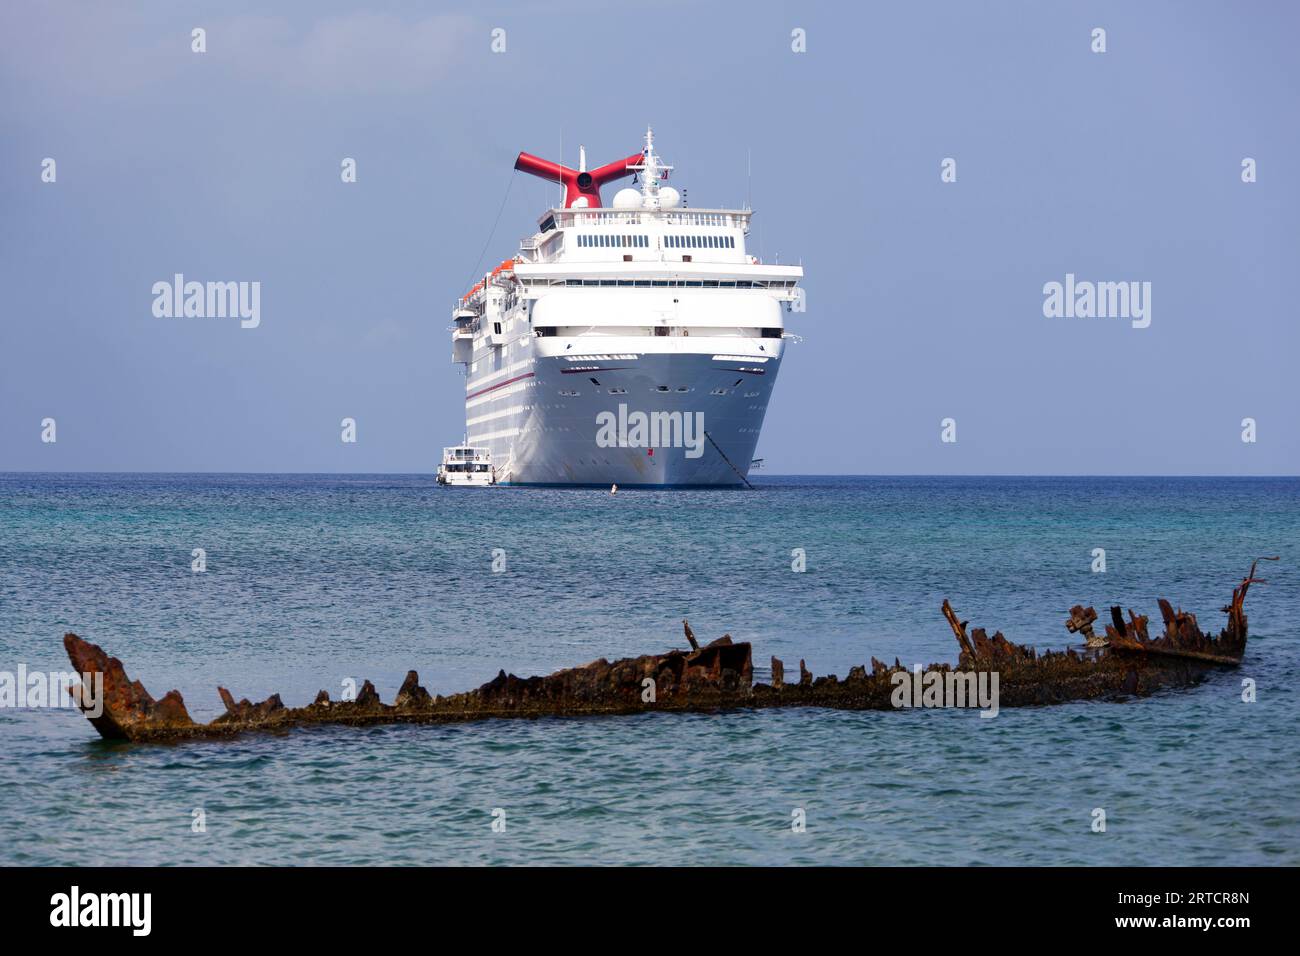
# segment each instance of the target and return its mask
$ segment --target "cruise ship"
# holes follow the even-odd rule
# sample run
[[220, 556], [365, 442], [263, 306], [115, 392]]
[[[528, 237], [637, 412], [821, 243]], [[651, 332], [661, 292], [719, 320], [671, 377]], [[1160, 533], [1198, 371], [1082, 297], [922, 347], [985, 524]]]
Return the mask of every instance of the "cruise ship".
[[[518, 253], [489, 271], [454, 305], [451, 361], [466, 366], [465, 444], [487, 448], [498, 484], [634, 486], [746, 486], [760, 430], [787, 344], [795, 337], [785, 331], [784, 312], [801, 310], [801, 266], [763, 263], [747, 249], [751, 210], [687, 207], [655, 150], [653, 131], [647, 129], [643, 151], [589, 171], [581, 148], [577, 170], [521, 152], [514, 168], [564, 186], [564, 208], [550, 208], [539, 218], [537, 232], [521, 241]], [[629, 176], [635, 183], [617, 192], [610, 208], [602, 205], [601, 187]]]

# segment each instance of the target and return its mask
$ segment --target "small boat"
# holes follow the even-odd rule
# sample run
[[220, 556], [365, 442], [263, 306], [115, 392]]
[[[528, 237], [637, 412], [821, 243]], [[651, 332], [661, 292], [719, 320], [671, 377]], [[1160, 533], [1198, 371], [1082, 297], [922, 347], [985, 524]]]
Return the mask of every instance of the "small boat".
[[490, 450], [486, 447], [464, 446], [444, 447], [442, 461], [438, 468], [436, 479], [440, 485], [485, 487], [495, 484], [495, 472], [491, 462]]

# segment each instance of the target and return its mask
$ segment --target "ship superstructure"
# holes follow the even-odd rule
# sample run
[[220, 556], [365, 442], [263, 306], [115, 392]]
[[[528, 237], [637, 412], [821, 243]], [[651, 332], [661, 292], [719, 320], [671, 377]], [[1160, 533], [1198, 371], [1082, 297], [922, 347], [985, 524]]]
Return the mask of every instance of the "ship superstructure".
[[[488, 272], [453, 309], [452, 361], [466, 365], [466, 444], [489, 448], [498, 484], [738, 485], [745, 482], [787, 341], [781, 308], [799, 300], [800, 266], [763, 264], [746, 250], [751, 211], [685, 207], [654, 147], [653, 131], [647, 130], [643, 152], [588, 172], [583, 152], [577, 170], [521, 153], [515, 168], [565, 185], [565, 206], [546, 210], [515, 256]], [[640, 187], [620, 189], [609, 209], [601, 205], [600, 186], [626, 176], [636, 176]]]

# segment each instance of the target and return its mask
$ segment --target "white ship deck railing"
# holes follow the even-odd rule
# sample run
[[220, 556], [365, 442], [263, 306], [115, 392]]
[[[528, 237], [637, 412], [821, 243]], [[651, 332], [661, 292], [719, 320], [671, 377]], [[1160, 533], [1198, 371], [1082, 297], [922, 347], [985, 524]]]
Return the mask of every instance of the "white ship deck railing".
[[665, 210], [627, 209], [601, 208], [573, 208], [549, 210], [538, 219], [546, 232], [548, 222], [558, 229], [607, 225], [648, 225], [652, 224], [709, 227], [739, 228], [747, 231], [752, 213], [746, 210], [701, 209], [679, 208]]
[[526, 287], [538, 286], [575, 288], [581, 287], [685, 288], [768, 289], [792, 289], [798, 284], [796, 279], [751, 280], [689, 279], [670, 279], [556, 278], [539, 277], [522, 279]]

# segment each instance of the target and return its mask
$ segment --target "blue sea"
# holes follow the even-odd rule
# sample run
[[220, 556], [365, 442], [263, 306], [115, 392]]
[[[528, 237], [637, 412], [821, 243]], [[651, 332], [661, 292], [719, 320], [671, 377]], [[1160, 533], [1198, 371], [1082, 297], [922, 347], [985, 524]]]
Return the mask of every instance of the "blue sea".
[[[682, 646], [682, 618], [701, 636], [753, 641], [760, 679], [771, 655], [839, 676], [873, 657], [910, 663], [956, 660], [956, 645], [939, 609], [945, 596], [970, 623], [1043, 648], [1074, 642], [1063, 625], [1072, 604], [1123, 605], [1160, 621], [1155, 598], [1165, 596], [1217, 632], [1232, 589], [1257, 555], [1280, 555], [1246, 602], [1252, 632], [1244, 668], [1146, 699], [1005, 710], [990, 720], [973, 711], [843, 712], [803, 710], [487, 722], [457, 726], [327, 728], [169, 745], [106, 744], [73, 709], [0, 709], [0, 864], [1300, 864], [1300, 588], [1300, 479], [755, 477], [756, 490], [438, 489], [429, 476], [0, 474], [0, 671], [67, 671], [60, 637], [69, 630], [102, 645], [156, 696], [177, 687], [197, 720], [221, 713], [217, 684], [256, 701], [276, 691], [292, 706], [368, 677], [389, 702], [410, 667], [435, 694], [476, 687], [502, 669], [522, 675]], [[1256, 681], [1256, 701], [1242, 701], [1242, 678]], [[1093, 572], [1093, 549], [1105, 548], [1106, 572]], [[206, 551], [206, 572], [191, 571], [195, 548]], [[791, 570], [796, 548], [807, 556], [804, 573]]]

